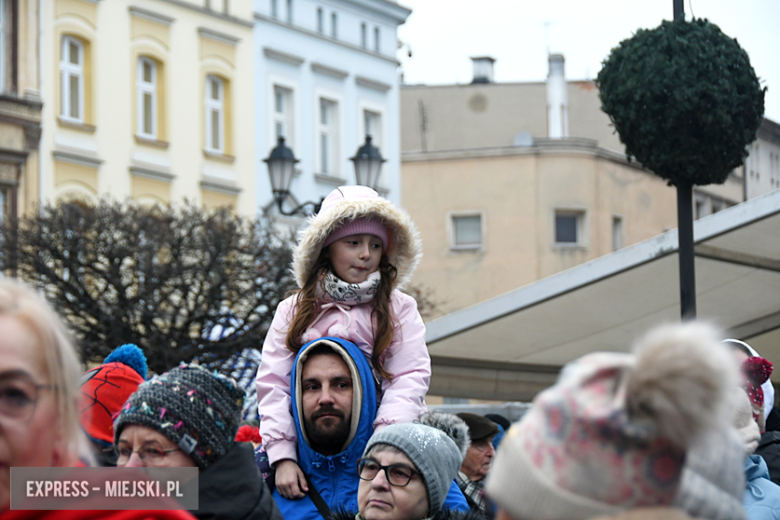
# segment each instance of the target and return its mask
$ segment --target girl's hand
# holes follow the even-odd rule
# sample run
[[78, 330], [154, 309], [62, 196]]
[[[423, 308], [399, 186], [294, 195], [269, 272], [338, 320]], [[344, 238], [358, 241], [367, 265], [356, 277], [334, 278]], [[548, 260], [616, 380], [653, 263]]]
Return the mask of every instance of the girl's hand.
[[275, 478], [276, 488], [283, 497], [289, 499], [302, 499], [308, 491], [305, 475], [296, 462], [290, 459], [285, 459], [276, 463], [276, 471]]

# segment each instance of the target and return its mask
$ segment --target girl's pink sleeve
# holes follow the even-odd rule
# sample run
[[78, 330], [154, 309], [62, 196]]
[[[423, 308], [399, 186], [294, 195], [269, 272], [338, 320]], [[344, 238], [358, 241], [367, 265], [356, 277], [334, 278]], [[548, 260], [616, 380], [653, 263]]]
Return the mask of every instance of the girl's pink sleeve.
[[394, 423], [412, 422], [428, 409], [424, 401], [429, 387], [431, 372], [431, 363], [425, 339], [425, 326], [417, 308], [416, 301], [411, 297], [396, 290], [393, 294], [393, 310], [398, 321], [395, 338], [388, 348], [384, 363], [385, 368], [394, 376], [391, 382], [385, 380], [382, 384], [383, 395], [374, 424], [375, 431]]
[[291, 411], [291, 372], [294, 362], [295, 356], [286, 346], [286, 336], [292, 316], [295, 296], [282, 301], [278, 306], [263, 345], [262, 360], [257, 373], [256, 383], [259, 414], [261, 418], [260, 434], [271, 465], [283, 459], [297, 460], [297, 438], [295, 426]]

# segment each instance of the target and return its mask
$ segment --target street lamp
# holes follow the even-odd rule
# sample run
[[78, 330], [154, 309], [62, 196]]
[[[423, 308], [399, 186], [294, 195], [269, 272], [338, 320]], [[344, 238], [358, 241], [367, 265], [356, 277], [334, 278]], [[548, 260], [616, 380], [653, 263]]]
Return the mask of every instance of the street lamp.
[[355, 156], [350, 159], [354, 164], [356, 179], [357, 184], [370, 187], [375, 190], [378, 186], [381, 173], [382, 165], [387, 160], [382, 157], [378, 148], [372, 145], [372, 136], [366, 135], [365, 143], [359, 148]]
[[315, 214], [319, 211], [322, 201], [318, 203], [312, 202], [306, 202], [302, 204], [290, 211], [284, 211], [283, 204], [290, 192], [290, 186], [294, 172], [295, 164], [299, 162], [295, 157], [293, 151], [285, 145], [285, 138], [280, 136], [277, 145], [271, 152], [270, 156], [263, 161], [267, 163], [273, 194], [279, 211], [282, 215], [289, 216], [295, 215], [299, 213], [304, 214], [304, 208], [308, 205], [312, 205], [312, 213]]

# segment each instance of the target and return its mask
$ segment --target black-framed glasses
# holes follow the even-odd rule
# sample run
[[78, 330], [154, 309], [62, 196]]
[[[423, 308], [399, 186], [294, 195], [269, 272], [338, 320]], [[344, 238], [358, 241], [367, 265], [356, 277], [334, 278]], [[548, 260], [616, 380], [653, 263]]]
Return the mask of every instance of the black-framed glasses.
[[116, 459], [117, 466], [124, 466], [129, 460], [133, 453], [137, 453], [140, 459], [146, 464], [152, 466], [156, 466], [162, 463], [166, 455], [173, 452], [182, 451], [181, 449], [162, 450], [154, 447], [147, 446], [142, 448], [139, 450], [135, 450], [125, 447], [115, 447]]
[[384, 470], [388, 483], [397, 487], [404, 487], [409, 484], [414, 475], [420, 475], [419, 472], [404, 464], [381, 465], [376, 460], [369, 458], [361, 458], [358, 462], [358, 473], [360, 479], [372, 482], [380, 470]]
[[20, 374], [13, 374], [0, 377], [0, 416], [14, 421], [23, 422], [28, 421], [33, 415], [39, 399], [41, 390], [53, 389], [55, 385], [47, 384], [37, 384], [32, 377], [25, 373]]

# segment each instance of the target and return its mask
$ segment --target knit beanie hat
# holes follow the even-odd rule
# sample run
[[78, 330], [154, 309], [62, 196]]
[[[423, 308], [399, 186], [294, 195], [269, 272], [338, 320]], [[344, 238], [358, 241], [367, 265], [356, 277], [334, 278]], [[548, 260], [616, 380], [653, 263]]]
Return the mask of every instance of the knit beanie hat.
[[728, 425], [709, 432], [688, 451], [683, 472], [681, 487], [674, 501], [674, 506], [684, 510], [692, 517], [709, 520], [748, 520], [742, 501], [745, 488], [744, 462], [745, 456], [744, 444], [732, 426]]
[[201, 366], [183, 364], [143, 384], [129, 399], [114, 423], [115, 443], [119, 440], [123, 428], [128, 425], [141, 425], [160, 432], [190, 456], [200, 469], [204, 470], [227, 452], [232, 446], [240, 423], [244, 392], [230, 379], [209, 371]]
[[[774, 386], [770, 380], [766, 380], [761, 386], [762, 393], [764, 394], [764, 418], [768, 418], [774, 406], [775, 400], [775, 393]], [[726, 339], [722, 341], [727, 344], [737, 344], [742, 346], [748, 350], [752, 355], [754, 357], [761, 357], [757, 351], [748, 344], [740, 340], [734, 339]]]
[[388, 244], [388, 235], [387, 226], [379, 221], [362, 218], [360, 218], [346, 222], [339, 228], [331, 233], [326, 240], [322, 247], [325, 248], [344, 237], [360, 234], [368, 234], [376, 236], [382, 240], [383, 248], [383, 253], [386, 249]]
[[462, 464], [462, 458], [459, 450], [454, 441], [445, 433], [441, 430], [417, 423], [397, 423], [388, 426], [377, 432], [370, 438], [363, 453], [363, 457], [367, 456], [373, 446], [384, 444], [392, 446], [402, 451], [412, 462], [422, 475], [427, 491], [429, 507], [429, 517], [435, 515], [442, 507], [449, 489]]
[[106, 357], [103, 364], [85, 373], [81, 378], [80, 420], [82, 427], [90, 439], [106, 448], [113, 444], [114, 437], [113, 420], [130, 395], [134, 393], [145, 380], [145, 376], [148, 370], [146, 358], [140, 348], [133, 344], [126, 344], [117, 348]]
[[741, 365], [741, 372], [743, 376], [743, 385], [751, 404], [753, 417], [758, 425], [759, 429], [763, 432], [765, 428], [765, 423], [764, 402], [765, 398], [762, 385], [768, 381], [773, 369], [773, 364], [764, 358], [755, 356], [747, 359]]
[[486, 491], [511, 517], [541, 520], [583, 520], [636, 508], [670, 505], [678, 491], [686, 452], [704, 432], [727, 423], [730, 418], [727, 390], [737, 383], [737, 375], [731, 354], [718, 340], [714, 328], [701, 324], [687, 324], [656, 328], [636, 345], [635, 354], [609, 353], [590, 354], [564, 367], [556, 384], [536, 397], [529, 412], [506, 433], [487, 478]]

